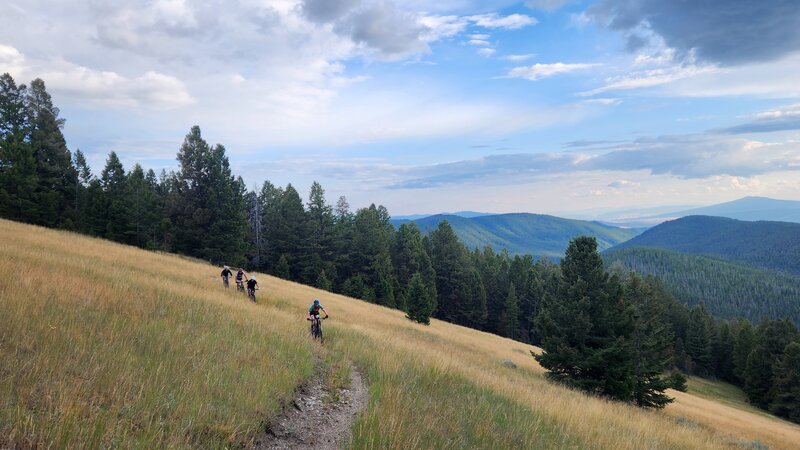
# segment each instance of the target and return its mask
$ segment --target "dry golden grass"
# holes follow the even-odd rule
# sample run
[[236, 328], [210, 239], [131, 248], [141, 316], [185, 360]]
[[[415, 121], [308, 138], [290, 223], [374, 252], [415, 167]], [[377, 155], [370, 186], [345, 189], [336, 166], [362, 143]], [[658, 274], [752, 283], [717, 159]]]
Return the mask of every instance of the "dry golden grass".
[[[677, 394], [677, 401], [664, 412], [648, 411], [591, 397], [547, 382], [529, 352], [535, 347], [434, 320], [428, 328], [406, 320], [403, 313], [259, 274], [259, 305], [248, 304], [243, 297], [219, 287], [216, 267], [174, 256], [150, 253], [93, 239], [0, 221], [0, 266], [6, 274], [21, 273], [24, 277], [0, 280], [0, 326], [11, 325], [11, 331], [0, 329], [0, 363], [15, 362], [13, 367], [0, 369], [0, 437], [64, 447], [109, 443], [124, 446], [220, 446], [249, 441], [261, 420], [272, 418], [293, 387], [310, 374], [309, 355], [322, 350], [308, 341], [304, 312], [312, 298], [319, 297], [332, 317], [325, 324], [327, 357], [353, 360], [367, 373], [370, 384], [370, 405], [355, 425], [352, 448], [734, 448], [755, 439], [776, 448], [793, 448], [800, 442], [800, 427], [689, 394]], [[509, 358], [520, 367], [511, 370], [500, 363]], [[241, 382], [223, 382], [227, 376], [246, 376]], [[179, 382], [164, 382], [164, 369]], [[159, 417], [149, 417], [144, 411], [156, 407]], [[166, 336], [182, 345], [162, 342]], [[132, 427], [127, 414], [139, 419]], [[47, 280], [35, 288], [34, 279]]]

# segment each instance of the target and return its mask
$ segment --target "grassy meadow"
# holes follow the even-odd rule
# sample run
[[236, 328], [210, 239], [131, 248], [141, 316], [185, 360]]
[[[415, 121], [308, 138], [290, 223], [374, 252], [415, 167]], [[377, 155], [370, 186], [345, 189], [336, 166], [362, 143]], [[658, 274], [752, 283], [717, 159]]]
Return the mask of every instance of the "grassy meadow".
[[[345, 380], [350, 360], [363, 370], [370, 385], [369, 406], [355, 423], [352, 448], [591, 448], [636, 449], [706, 448], [791, 448], [800, 442], [800, 427], [719, 398], [725, 393], [675, 393], [678, 400], [664, 411], [648, 411], [587, 396], [549, 383], [529, 352], [535, 347], [435, 320], [428, 327], [412, 323], [396, 311], [259, 274], [259, 304], [252, 304], [233, 290], [223, 290], [215, 266], [177, 256], [148, 252], [96, 239], [0, 220], [0, 267], [5, 275], [0, 282], [0, 447], [89, 448], [227, 448], [247, 446], [280, 411], [298, 385], [311, 376], [318, 360], [327, 372], [330, 386]], [[324, 323], [327, 340], [323, 347], [310, 341], [303, 312], [313, 297], [319, 297], [332, 317]], [[516, 370], [500, 364], [505, 358], [517, 363]]]

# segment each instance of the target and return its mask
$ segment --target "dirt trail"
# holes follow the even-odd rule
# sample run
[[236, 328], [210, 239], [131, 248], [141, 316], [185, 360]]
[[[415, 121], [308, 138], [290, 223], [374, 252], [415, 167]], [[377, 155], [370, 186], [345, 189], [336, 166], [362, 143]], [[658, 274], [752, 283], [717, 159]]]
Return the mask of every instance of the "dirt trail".
[[354, 366], [351, 371], [351, 385], [347, 388], [338, 390], [338, 400], [334, 400], [325, 389], [322, 372], [298, 390], [293, 402], [289, 404], [284, 413], [273, 422], [256, 445], [255, 449], [340, 449], [346, 444], [350, 436], [351, 429], [358, 413], [367, 407], [368, 390], [360, 372]]

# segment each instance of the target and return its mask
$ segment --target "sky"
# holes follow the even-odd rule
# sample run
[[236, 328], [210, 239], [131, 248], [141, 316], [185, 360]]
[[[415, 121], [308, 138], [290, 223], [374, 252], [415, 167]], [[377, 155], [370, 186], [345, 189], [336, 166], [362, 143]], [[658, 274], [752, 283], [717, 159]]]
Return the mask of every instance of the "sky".
[[126, 0], [114, 1], [4, 0], [0, 17], [0, 72], [9, 72], [19, 83], [42, 77], [66, 121], [64, 132], [70, 149], [82, 149], [97, 174], [110, 151], [116, 151], [127, 168], [136, 163], [155, 170], [177, 168], [175, 154], [192, 125], [200, 125], [206, 141], [225, 145], [233, 169], [251, 188], [268, 180], [277, 185], [291, 183], [304, 195], [314, 179], [322, 184], [331, 203], [344, 194], [353, 208], [382, 203], [394, 215], [466, 210], [577, 215], [591, 211], [708, 204], [754, 195], [800, 200], [800, 5], [794, 0], [706, 0], [702, 1], [620, 0], [573, 1], [565, 0]]

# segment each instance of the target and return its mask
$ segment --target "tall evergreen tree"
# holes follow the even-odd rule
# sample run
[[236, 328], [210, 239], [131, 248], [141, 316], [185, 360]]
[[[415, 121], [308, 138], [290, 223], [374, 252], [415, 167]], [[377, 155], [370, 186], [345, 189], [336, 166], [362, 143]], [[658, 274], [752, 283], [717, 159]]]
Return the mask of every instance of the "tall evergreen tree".
[[734, 372], [736, 379], [740, 385], [744, 383], [748, 357], [753, 349], [755, 336], [751, 323], [746, 320], [739, 320], [733, 323], [735, 331], [734, 336], [735, 339], [732, 357]]
[[415, 273], [410, 279], [406, 293], [407, 303], [407, 318], [426, 325], [430, 323], [430, 317], [434, 309], [433, 301], [427, 290], [424, 282], [420, 273]]
[[299, 194], [292, 185], [288, 184], [282, 194], [277, 206], [275, 221], [275, 227], [271, 236], [270, 253], [278, 257], [284, 257], [288, 262], [290, 270], [291, 280], [298, 280], [307, 262], [308, 249], [306, 245], [307, 234], [306, 217], [302, 201]]
[[88, 225], [88, 218], [90, 201], [88, 188], [93, 178], [92, 173], [83, 153], [78, 149], [74, 154], [72, 163], [76, 171], [75, 196], [75, 207], [76, 229], [82, 232], [89, 232]]
[[307, 264], [301, 277], [304, 282], [311, 284], [328, 263], [333, 262], [333, 242], [334, 222], [333, 209], [327, 202], [325, 198], [325, 192], [320, 183], [314, 181], [310, 189], [307, 207], [307, 243], [309, 256]]
[[603, 262], [597, 251], [597, 243], [594, 237], [580, 237], [572, 240], [561, 263], [562, 276], [556, 298], [546, 297], [543, 308], [536, 320], [537, 329], [541, 335], [543, 352], [535, 357], [547, 371], [550, 378], [592, 393], [620, 400], [628, 400], [632, 398], [635, 385], [631, 350], [627, 338], [630, 334], [631, 314], [618, 297], [620, 290], [604, 271]]
[[711, 330], [712, 319], [702, 302], [693, 307], [690, 312], [686, 341], [686, 350], [692, 361], [696, 373], [703, 376], [707, 376], [713, 374], [712, 340], [712, 328]]
[[507, 296], [504, 303], [503, 308], [498, 321], [498, 333], [503, 336], [513, 339], [519, 339], [519, 305], [515, 287], [512, 281], [509, 286]]
[[59, 109], [55, 107], [43, 81], [37, 78], [32, 83], [27, 92], [27, 106], [32, 125], [30, 143], [33, 149], [36, 162], [37, 185], [34, 196], [37, 205], [36, 209], [35, 222], [47, 226], [74, 228], [74, 192], [77, 174], [72, 165], [71, 155], [61, 130], [65, 120], [59, 117]]
[[460, 324], [463, 319], [460, 315], [462, 306], [467, 300], [469, 294], [468, 263], [465, 249], [455, 234], [448, 221], [442, 221], [430, 236], [432, 250], [431, 255], [432, 264], [436, 275], [436, 290], [438, 294], [436, 316], [445, 320]]
[[202, 249], [204, 233], [208, 228], [211, 217], [211, 213], [208, 207], [204, 182], [207, 177], [208, 171], [207, 165], [210, 148], [207, 142], [203, 139], [199, 126], [193, 126], [186, 136], [177, 156], [181, 168], [176, 175], [174, 182], [174, 200], [169, 202], [171, 222], [174, 226], [174, 240], [173, 247], [177, 252], [189, 255], [198, 255], [198, 249]]
[[140, 247], [155, 248], [155, 242], [156, 228], [162, 217], [162, 213], [157, 195], [155, 181], [155, 175], [151, 170], [146, 174], [140, 165], [136, 164], [127, 177], [125, 193], [127, 224], [125, 232], [127, 242]]
[[127, 210], [128, 201], [127, 190], [127, 180], [124, 168], [116, 153], [112, 151], [107, 158], [105, 167], [101, 173], [100, 182], [103, 189], [102, 201], [103, 219], [105, 226], [101, 233], [103, 237], [120, 242], [126, 242], [130, 216]]
[[414, 274], [419, 273], [422, 278], [428, 293], [432, 299], [436, 299], [436, 278], [430, 257], [424, 248], [422, 235], [415, 223], [401, 225], [395, 234], [391, 249], [392, 264], [398, 285], [396, 299], [400, 308], [404, 308], [404, 302], [407, 298], [406, 294], [410, 281]]
[[796, 423], [800, 423], [800, 342], [794, 342], [787, 344], [782, 355], [778, 359], [773, 368], [773, 376], [774, 376], [772, 401], [769, 406], [770, 411], [779, 416], [784, 417]]
[[745, 373], [745, 390], [751, 403], [766, 410], [772, 402], [775, 393], [773, 389], [774, 379], [773, 369], [779, 359], [783, 354], [787, 345], [795, 341], [799, 341], [797, 328], [787, 320], [764, 320], [758, 325], [753, 349], [748, 357]]
[[624, 286], [624, 299], [626, 304], [633, 309], [633, 330], [631, 337], [633, 350], [634, 372], [636, 382], [633, 395], [634, 401], [638, 406], [647, 407], [662, 408], [673, 400], [663, 392], [670, 386], [669, 380], [661, 377], [670, 362], [670, 348], [672, 340], [672, 336], [665, 318], [665, 305], [657, 291], [653, 287], [650, 280], [642, 280], [635, 273], [630, 273], [626, 278]]
[[37, 208], [35, 194], [38, 185], [37, 166], [33, 148], [30, 142], [31, 120], [26, 104], [27, 96], [27, 87], [23, 84], [18, 86], [9, 74], [5, 73], [0, 78], [0, 217], [30, 222], [34, 220]]

